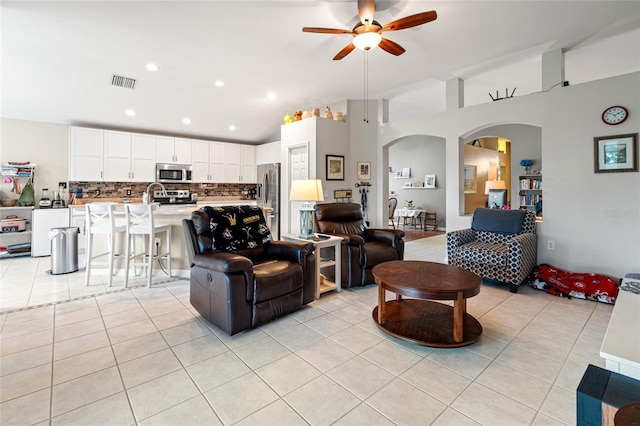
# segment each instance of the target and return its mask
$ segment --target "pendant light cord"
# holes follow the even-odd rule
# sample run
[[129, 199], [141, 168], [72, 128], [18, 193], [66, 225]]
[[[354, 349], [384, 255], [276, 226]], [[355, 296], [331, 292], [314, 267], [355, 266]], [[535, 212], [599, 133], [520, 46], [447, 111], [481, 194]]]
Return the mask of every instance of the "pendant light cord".
[[364, 96], [364, 114], [363, 120], [366, 124], [369, 122], [368, 117], [368, 89], [369, 85], [368, 78], [369, 80], [368, 63], [368, 51], [364, 50], [364, 76], [363, 80], [364, 88], [363, 86]]

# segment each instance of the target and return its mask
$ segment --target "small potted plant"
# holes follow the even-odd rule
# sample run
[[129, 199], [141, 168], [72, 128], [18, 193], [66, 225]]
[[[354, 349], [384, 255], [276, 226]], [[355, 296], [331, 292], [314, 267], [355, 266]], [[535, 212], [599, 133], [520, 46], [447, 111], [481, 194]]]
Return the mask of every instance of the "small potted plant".
[[413, 208], [413, 201], [411, 200], [406, 200], [404, 204], [406, 208]]

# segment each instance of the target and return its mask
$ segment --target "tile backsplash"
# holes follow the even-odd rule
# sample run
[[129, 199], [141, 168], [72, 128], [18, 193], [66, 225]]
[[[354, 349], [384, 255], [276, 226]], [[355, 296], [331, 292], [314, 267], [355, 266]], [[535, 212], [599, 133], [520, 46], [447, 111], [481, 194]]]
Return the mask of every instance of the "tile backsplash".
[[[72, 195], [77, 187], [82, 188], [84, 198], [90, 198], [94, 199], [107, 198], [111, 199], [115, 198], [130, 199], [141, 198], [149, 184], [145, 183], [119, 182], [77, 182], [71, 181], [69, 184], [69, 193]], [[186, 184], [176, 184], [168, 183], [164, 185], [167, 190], [189, 190], [190, 193], [197, 193], [199, 197], [211, 196], [218, 197], [240, 197], [240, 199], [250, 199], [249, 190], [256, 188], [256, 184], [226, 183], [221, 183], [217, 184], [213, 183], [202, 184], [198, 183]], [[95, 190], [100, 190], [100, 195], [95, 195]], [[127, 195], [127, 190], [131, 190], [131, 195]], [[151, 189], [159, 189], [159, 187], [155, 186]]]

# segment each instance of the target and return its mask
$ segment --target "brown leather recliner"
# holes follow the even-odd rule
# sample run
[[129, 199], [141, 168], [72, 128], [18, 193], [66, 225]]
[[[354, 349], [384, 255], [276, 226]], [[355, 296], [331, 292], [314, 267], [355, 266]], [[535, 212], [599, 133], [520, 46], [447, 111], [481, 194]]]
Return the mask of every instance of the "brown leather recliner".
[[316, 284], [314, 246], [313, 242], [294, 242], [272, 241], [261, 208], [254, 206], [239, 206], [211, 207], [207, 206], [192, 213], [192, 218], [182, 220], [191, 270], [190, 279], [190, 302], [205, 319], [231, 335], [249, 328], [254, 328], [269, 321], [297, 310], [304, 305], [314, 300]]
[[[375, 282], [372, 273], [373, 267], [380, 263], [393, 260], [402, 260], [404, 255], [404, 231], [398, 230], [367, 228], [360, 205], [355, 203], [323, 203], [315, 205], [315, 231], [318, 233], [342, 236], [344, 239], [341, 248], [341, 283], [342, 287], [364, 286]], [[334, 276], [329, 273], [327, 278], [333, 280]]]

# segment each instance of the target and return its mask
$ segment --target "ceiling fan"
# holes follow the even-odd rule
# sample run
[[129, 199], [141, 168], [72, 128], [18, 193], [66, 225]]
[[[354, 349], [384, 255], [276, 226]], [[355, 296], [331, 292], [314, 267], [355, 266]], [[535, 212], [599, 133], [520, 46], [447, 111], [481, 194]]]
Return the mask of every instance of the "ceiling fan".
[[351, 34], [354, 38], [351, 43], [341, 50], [332, 60], [339, 60], [343, 58], [356, 48], [366, 51], [379, 45], [383, 50], [394, 55], [398, 56], [404, 53], [405, 49], [398, 44], [388, 39], [382, 37], [382, 33], [410, 28], [430, 22], [436, 19], [437, 15], [435, 11], [424, 12], [408, 16], [394, 21], [382, 26], [378, 21], [374, 20], [375, 6], [375, 0], [358, 0], [357, 5], [360, 22], [356, 24], [352, 30], [311, 27], [303, 27], [301, 31], [306, 32], [332, 34]]

